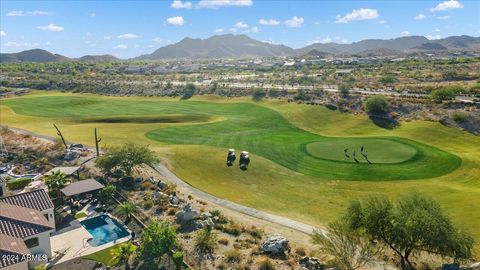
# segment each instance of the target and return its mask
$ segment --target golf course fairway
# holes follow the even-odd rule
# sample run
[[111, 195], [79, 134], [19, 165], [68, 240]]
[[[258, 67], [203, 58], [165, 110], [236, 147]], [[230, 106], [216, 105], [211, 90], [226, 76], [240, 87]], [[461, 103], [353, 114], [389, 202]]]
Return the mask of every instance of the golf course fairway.
[[[143, 97], [110, 97], [87, 94], [71, 94], [55, 92], [35, 92], [24, 96], [0, 100], [1, 124], [24, 129], [43, 134], [55, 136], [54, 122], [59, 126], [67, 140], [93, 145], [93, 129], [97, 128], [104, 145], [113, 145], [131, 141], [150, 145], [171, 168], [174, 173], [192, 185], [216, 196], [252, 207], [317, 225], [325, 225], [344, 210], [349, 200], [373, 194], [384, 194], [393, 199], [412, 191], [420, 192], [435, 198], [456, 222], [470, 231], [478, 241], [480, 234], [480, 215], [478, 209], [480, 202], [480, 137], [456, 129], [445, 127], [438, 123], [422, 121], [404, 122], [397, 129], [388, 130], [377, 127], [365, 116], [330, 111], [322, 106], [291, 104], [285, 101], [269, 100], [256, 103], [246, 98], [227, 99], [207, 96], [185, 101], [169, 98]], [[238, 164], [229, 168], [225, 164], [227, 148], [250, 151], [252, 161], [247, 171], [238, 170]], [[345, 147], [350, 156], [355, 149], [358, 163], [344, 156]], [[362, 145], [368, 153], [369, 164], [360, 153]]]

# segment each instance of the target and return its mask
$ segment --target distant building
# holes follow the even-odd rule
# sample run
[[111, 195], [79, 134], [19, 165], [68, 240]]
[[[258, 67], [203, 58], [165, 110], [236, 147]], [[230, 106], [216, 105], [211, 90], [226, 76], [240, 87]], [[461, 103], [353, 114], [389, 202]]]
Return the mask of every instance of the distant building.
[[50, 239], [50, 234], [55, 231], [55, 227], [54, 206], [46, 191], [42, 189], [6, 197], [0, 198], [0, 268], [3, 270], [24, 270], [36, 263], [28, 259], [30, 255], [41, 255], [49, 259], [52, 255]]

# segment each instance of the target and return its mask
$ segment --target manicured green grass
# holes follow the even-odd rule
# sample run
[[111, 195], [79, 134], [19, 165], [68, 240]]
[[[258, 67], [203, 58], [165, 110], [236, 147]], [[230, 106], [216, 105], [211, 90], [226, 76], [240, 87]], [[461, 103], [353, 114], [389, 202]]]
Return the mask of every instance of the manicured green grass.
[[78, 219], [86, 217], [88, 215], [84, 212], [77, 212], [75, 215], [75, 219]]
[[89, 255], [83, 256], [82, 258], [95, 261], [100, 262], [106, 265], [107, 266], [111, 266], [116, 265], [116, 261], [113, 258], [111, 254], [112, 250], [118, 249], [119, 244], [118, 244], [91, 254]]
[[[278, 101], [265, 101], [253, 104], [247, 99], [226, 99], [218, 97], [198, 97], [186, 102], [165, 98], [127, 97], [108, 97], [89, 95], [38, 92], [20, 98], [0, 100], [0, 123], [26, 129], [42, 134], [56, 136], [52, 123], [59, 125], [68, 140], [93, 145], [93, 129], [97, 128], [104, 144], [109, 145], [132, 141], [147, 144], [159, 153], [177, 175], [192, 185], [217, 196], [259, 209], [289, 217], [316, 225], [325, 225], [343, 211], [350, 200], [373, 194], [384, 194], [393, 199], [408, 192], [417, 191], [432, 197], [447, 211], [456, 224], [466, 227], [479, 243], [480, 239], [480, 176], [480, 137], [452, 128], [445, 127], [438, 123], [422, 121], [402, 122], [399, 128], [388, 130], [377, 127], [365, 116], [330, 111], [322, 106], [301, 105]], [[405, 177], [404, 172], [387, 171], [375, 177], [380, 181], [359, 181], [356, 172], [350, 172], [348, 176], [358, 181], [340, 181], [338, 177], [303, 172], [312, 168], [296, 168], [295, 163], [281, 164], [300, 148], [299, 154], [313, 160], [321, 160], [305, 152], [310, 142], [327, 142], [338, 137], [342, 139], [340, 152], [342, 156], [345, 142], [352, 146], [359, 147], [353, 139], [358, 139], [367, 144], [370, 137], [376, 138], [372, 146], [382, 143], [385, 137], [391, 142], [390, 150], [393, 154], [401, 143], [418, 152], [425, 152], [438, 162], [438, 166], [424, 167], [436, 172], [442, 164], [459, 163], [445, 173], [438, 173], [436, 177], [424, 175], [422, 179], [396, 180]], [[205, 124], [201, 122], [183, 123], [89, 123], [71, 122], [74, 118], [124, 116], [139, 117], [171, 114], [192, 115], [204, 114], [215, 119]], [[228, 147], [251, 151], [252, 163], [247, 171], [225, 166], [226, 151]], [[336, 170], [346, 175], [345, 168], [361, 168], [355, 164], [334, 165], [339, 161], [329, 161], [328, 165], [318, 168], [329, 172]], [[412, 166], [419, 163], [414, 156], [399, 164], [381, 164], [381, 168], [393, 167], [409, 163], [410, 173], [414, 175], [421, 166]], [[72, 97], [95, 100], [88, 108], [67, 106]], [[206, 126], [206, 136], [199, 134], [196, 125]], [[369, 158], [373, 159], [375, 150], [368, 146]], [[281, 148], [269, 152], [264, 149], [273, 145]], [[223, 134], [222, 138], [215, 136], [214, 131]], [[222, 122], [225, 126], [212, 126]], [[480, 254], [480, 248], [478, 244], [476, 254]], [[149, 140], [146, 135], [159, 141]], [[443, 154], [446, 159], [444, 163], [441, 158]], [[381, 157], [387, 163], [387, 157]]]
[[[6, 100], [1, 103], [8, 106], [17, 113], [39, 117], [74, 119], [78, 122], [91, 121], [92, 117], [114, 119], [121, 115], [120, 119], [125, 119], [124, 115], [130, 115], [138, 123], [143, 116], [147, 120], [159, 115], [175, 114], [189, 115], [191, 119], [212, 116], [220, 117], [225, 120], [204, 124], [173, 126], [156, 129], [147, 133], [146, 138], [169, 144], [204, 145], [245, 150], [268, 159], [287, 168], [308, 175], [328, 179], [353, 180], [391, 180], [429, 178], [442, 175], [453, 171], [462, 163], [459, 157], [434, 147], [406, 139], [383, 137], [377, 143], [383, 146], [383, 151], [387, 153], [391, 151], [393, 156], [398, 153], [397, 145], [401, 144], [417, 153], [409, 159], [400, 163], [384, 162], [372, 165], [364, 163], [359, 164], [322, 159], [306, 154], [305, 147], [308, 143], [330, 140], [329, 138], [305, 131], [293, 125], [278, 113], [273, 110], [250, 103], [219, 103], [192, 101], [173, 102], [169, 101], [131, 101], [119, 99], [107, 99], [73, 96], [50, 96], [48, 97], [30, 97]], [[347, 145], [352, 141], [336, 138], [340, 144]], [[368, 138], [373, 146], [378, 139]]]
[[[389, 139], [384, 140], [379, 138], [374, 139], [362, 138], [344, 138], [340, 139], [332, 138], [332, 139], [311, 143], [306, 145], [306, 149], [307, 153], [315, 157], [329, 160], [333, 160], [352, 163], [355, 162], [353, 158], [354, 151], [356, 159], [360, 162], [367, 162], [365, 157], [362, 154], [362, 146], [363, 148], [363, 152], [372, 164], [387, 163], [398, 163], [406, 161], [414, 157], [417, 152], [416, 149], [406, 144]], [[344, 150], [347, 150], [345, 155]]]

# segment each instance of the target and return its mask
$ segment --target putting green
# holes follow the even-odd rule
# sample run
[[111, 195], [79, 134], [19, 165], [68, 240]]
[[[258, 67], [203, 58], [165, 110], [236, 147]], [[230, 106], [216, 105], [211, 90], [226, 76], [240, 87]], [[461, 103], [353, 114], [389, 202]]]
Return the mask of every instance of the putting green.
[[[328, 160], [347, 162], [354, 163], [353, 154], [354, 150], [357, 161], [364, 163], [367, 162], [365, 158], [361, 153], [362, 146], [370, 162], [374, 164], [389, 163], [398, 163], [406, 161], [414, 157], [417, 152], [416, 149], [404, 143], [398, 142], [394, 140], [377, 138], [373, 139], [369, 138], [343, 138], [341, 139], [333, 139], [311, 143], [306, 145], [307, 153], [315, 157]], [[348, 157], [343, 153], [346, 148]]]
[[[26, 97], [2, 100], [0, 104], [8, 106], [17, 113], [31, 116], [48, 118], [49, 120], [72, 124], [82, 123], [106, 123], [110, 125], [118, 123], [127, 125], [142, 123], [150, 125], [145, 137], [169, 145], [207, 145], [225, 149], [232, 148], [249, 151], [254, 155], [261, 156], [284, 167], [302, 174], [325, 179], [352, 180], [393, 180], [430, 178], [447, 174], [460, 166], [461, 161], [459, 157], [437, 148], [411, 140], [397, 137], [368, 137], [356, 142], [363, 144], [368, 142], [371, 159], [382, 163], [372, 165], [365, 163], [339, 162], [338, 158], [319, 158], [318, 152], [311, 149], [308, 152], [305, 146], [314, 143], [310, 148], [325, 147], [320, 152], [338, 152], [337, 146], [328, 149], [328, 144], [334, 140], [341, 146], [340, 153], [344, 153], [342, 148], [354, 141], [350, 138], [331, 138], [312, 133], [299, 128], [288, 121], [279, 113], [271, 109], [251, 103], [221, 103], [198, 101], [168, 101], [156, 99], [147, 99], [107, 98], [87, 96], [28, 96]], [[166, 125], [158, 123], [168, 121], [182, 123]], [[401, 153], [395, 161], [387, 153], [396, 156]], [[220, 119], [217, 121], [207, 121], [210, 119]], [[386, 152], [380, 157], [381, 151]], [[129, 134], [126, 139], [133, 136]]]

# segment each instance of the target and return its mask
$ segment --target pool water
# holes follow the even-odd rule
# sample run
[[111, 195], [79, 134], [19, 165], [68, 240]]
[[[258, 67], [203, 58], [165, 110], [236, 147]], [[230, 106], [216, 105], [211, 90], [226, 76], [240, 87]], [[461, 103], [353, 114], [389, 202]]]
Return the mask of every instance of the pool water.
[[118, 221], [114, 220], [107, 215], [103, 215], [85, 220], [81, 222], [82, 225], [94, 238], [88, 241], [92, 246], [99, 246], [116, 240], [125, 237], [129, 235], [129, 232]]

